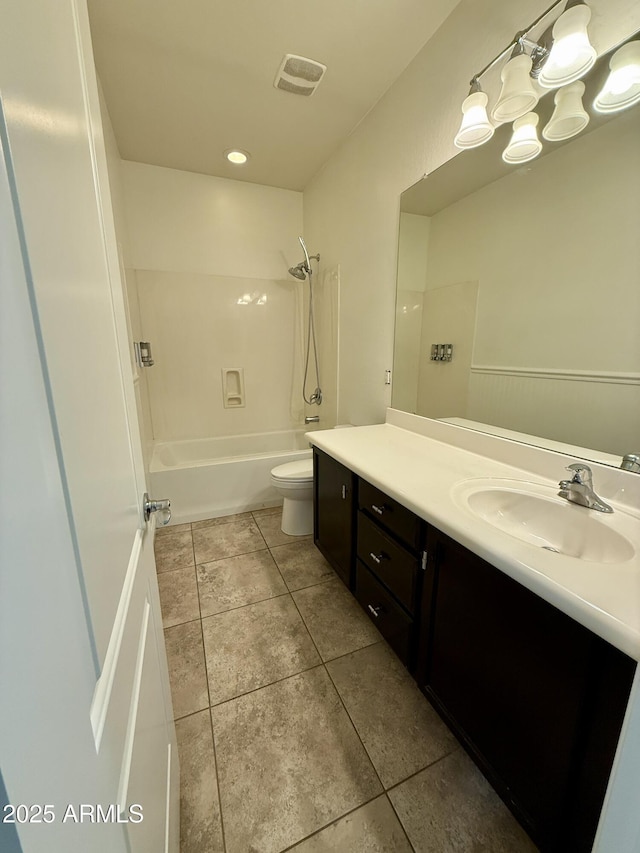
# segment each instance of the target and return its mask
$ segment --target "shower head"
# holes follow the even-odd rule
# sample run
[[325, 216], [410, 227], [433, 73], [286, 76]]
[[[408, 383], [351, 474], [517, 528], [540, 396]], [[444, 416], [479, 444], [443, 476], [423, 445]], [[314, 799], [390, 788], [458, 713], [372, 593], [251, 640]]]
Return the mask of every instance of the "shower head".
[[296, 278], [300, 280], [305, 280], [307, 274], [312, 275], [310, 260], [314, 259], [319, 262], [320, 258], [320, 254], [309, 256], [303, 237], [299, 236], [298, 238], [304, 252], [305, 260], [295, 267], [289, 268], [289, 273]]
[[305, 263], [302, 262], [295, 267], [289, 268], [289, 273], [294, 277], [300, 280], [305, 280], [307, 271], [305, 267]]

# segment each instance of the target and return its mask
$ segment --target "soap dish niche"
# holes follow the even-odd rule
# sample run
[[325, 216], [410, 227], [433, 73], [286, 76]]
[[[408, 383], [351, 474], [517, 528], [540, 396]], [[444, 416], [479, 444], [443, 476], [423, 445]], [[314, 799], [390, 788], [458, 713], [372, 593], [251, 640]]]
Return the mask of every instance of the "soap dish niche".
[[222, 368], [222, 384], [223, 404], [225, 408], [240, 408], [245, 406], [244, 368]]

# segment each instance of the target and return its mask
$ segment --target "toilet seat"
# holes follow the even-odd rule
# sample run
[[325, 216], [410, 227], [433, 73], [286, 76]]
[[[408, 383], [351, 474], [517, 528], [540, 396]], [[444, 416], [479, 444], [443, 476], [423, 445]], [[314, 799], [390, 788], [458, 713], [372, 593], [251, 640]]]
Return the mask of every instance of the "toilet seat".
[[312, 482], [313, 478], [313, 459], [305, 459], [305, 460], [290, 462], [276, 467], [272, 469], [271, 474], [272, 478], [287, 483], [297, 483]]

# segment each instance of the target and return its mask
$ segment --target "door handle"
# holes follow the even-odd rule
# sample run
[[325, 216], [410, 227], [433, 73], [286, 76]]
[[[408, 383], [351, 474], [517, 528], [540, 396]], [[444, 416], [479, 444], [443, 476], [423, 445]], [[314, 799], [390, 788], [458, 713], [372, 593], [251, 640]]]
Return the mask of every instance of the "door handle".
[[170, 499], [161, 499], [157, 500], [151, 499], [146, 492], [143, 498], [143, 509], [145, 520], [149, 521], [151, 513], [158, 512], [159, 514], [158, 518], [161, 525], [164, 526], [168, 524], [171, 518]]

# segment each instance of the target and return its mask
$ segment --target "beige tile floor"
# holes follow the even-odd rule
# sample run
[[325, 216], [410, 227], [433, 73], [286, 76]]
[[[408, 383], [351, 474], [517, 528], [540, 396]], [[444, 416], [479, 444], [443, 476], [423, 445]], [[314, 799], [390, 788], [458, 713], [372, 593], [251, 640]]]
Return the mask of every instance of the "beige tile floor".
[[157, 532], [155, 548], [181, 768], [181, 853], [327, 853], [428, 853], [534, 853], [535, 848], [434, 711], [347, 590], [308, 538], [290, 537], [280, 531], [280, 508], [168, 527]]

